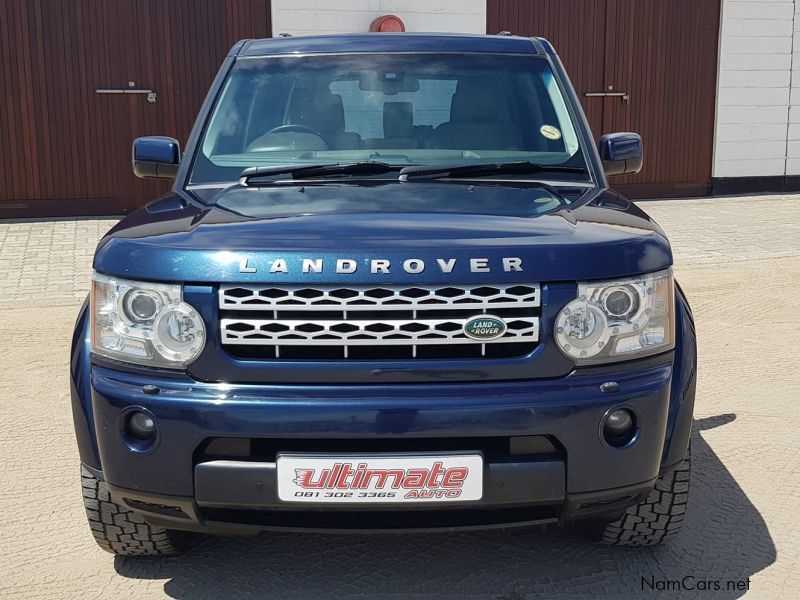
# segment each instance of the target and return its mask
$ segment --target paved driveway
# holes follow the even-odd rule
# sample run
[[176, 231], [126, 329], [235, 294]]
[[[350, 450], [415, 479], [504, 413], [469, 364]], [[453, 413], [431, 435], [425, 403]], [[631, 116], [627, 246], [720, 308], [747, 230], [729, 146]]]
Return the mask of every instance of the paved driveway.
[[[800, 197], [770, 197], [656, 202], [643, 204], [669, 232], [675, 248], [678, 276], [693, 304], [701, 343], [691, 499], [685, 531], [668, 546], [656, 549], [612, 549], [591, 545], [579, 531], [519, 531], [424, 535], [273, 535], [252, 539], [207, 539], [183, 557], [146, 560], [116, 559], [96, 548], [84, 519], [78, 480], [78, 458], [72, 435], [68, 388], [68, 346], [73, 321], [86, 290], [93, 244], [114, 221], [68, 221], [0, 225], [0, 394], [4, 400], [0, 420], [0, 597], [63, 598], [403, 598], [546, 598], [657, 597], [738, 598], [747, 592], [725, 589], [727, 581], [749, 580], [751, 598], [796, 598], [800, 593], [800, 433], [800, 360]], [[672, 582], [682, 581], [699, 589], [678, 594]], [[722, 591], [701, 591], [716, 581], [721, 582]]]

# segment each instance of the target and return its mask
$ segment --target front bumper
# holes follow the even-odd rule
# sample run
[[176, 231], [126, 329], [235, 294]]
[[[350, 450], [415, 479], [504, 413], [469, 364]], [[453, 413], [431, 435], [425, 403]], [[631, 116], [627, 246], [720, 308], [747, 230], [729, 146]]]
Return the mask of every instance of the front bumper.
[[[618, 513], [648, 492], [661, 469], [667, 435], [674, 356], [670, 353], [636, 366], [573, 373], [557, 380], [472, 383], [365, 385], [230, 385], [198, 382], [186, 377], [144, 376], [96, 365], [91, 366], [92, 410], [102, 473], [117, 501], [143, 513], [154, 525], [219, 532], [285, 527], [319, 529], [447, 528], [544, 522]], [[387, 508], [326, 506], [324, 510], [283, 504], [277, 498], [273, 455], [209, 456], [201, 452], [212, 438], [257, 440], [271, 448], [313, 451], [329, 447], [354, 452], [380, 442], [401, 453], [432, 447], [441, 451], [506, 447], [505, 440], [523, 451], [485, 453], [484, 497], [480, 502], [443, 505], [398, 505]], [[623, 449], [607, 446], [600, 435], [600, 423], [607, 410], [624, 405], [635, 413], [639, 430], [635, 443]], [[137, 406], [153, 414], [159, 429], [156, 444], [146, 451], [131, 446], [122, 431], [125, 411]], [[602, 383], [616, 381], [620, 389], [610, 393], [601, 391]], [[145, 385], [158, 387], [158, 394], [144, 392]]]

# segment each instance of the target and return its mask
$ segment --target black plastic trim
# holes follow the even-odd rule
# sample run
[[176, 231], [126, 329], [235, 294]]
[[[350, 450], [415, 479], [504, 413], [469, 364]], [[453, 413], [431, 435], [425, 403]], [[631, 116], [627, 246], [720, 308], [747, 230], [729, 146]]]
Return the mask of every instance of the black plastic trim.
[[559, 460], [544, 461], [488, 462], [484, 463], [484, 497], [476, 502], [463, 503], [453, 502], [434, 504], [417, 504], [407, 503], [376, 505], [353, 504], [320, 505], [285, 502], [278, 499], [276, 463], [226, 460], [215, 460], [198, 464], [195, 468], [195, 493], [197, 504], [203, 508], [212, 508], [290, 511], [317, 510], [324, 507], [326, 512], [373, 511], [414, 511], [427, 510], [439, 512], [458, 509], [495, 508], [518, 506], [551, 505], [559, 503], [565, 498], [566, 482], [565, 464]]
[[640, 502], [649, 494], [655, 484], [656, 478], [652, 480], [630, 486], [586, 493], [568, 495], [560, 518], [561, 522], [567, 522], [585, 519], [592, 519], [610, 521], [615, 519], [624, 512], [627, 508]]
[[[125, 506], [129, 500], [151, 525], [165, 528], [224, 535], [254, 535], [262, 531], [292, 531], [338, 533], [425, 532], [471, 530], [537, 526], [585, 520], [610, 522], [617, 518], [629, 507], [638, 503], [650, 493], [654, 480], [632, 486], [570, 495], [563, 501], [548, 504], [500, 507], [447, 507], [443, 510], [376, 511], [353, 508], [346, 510], [262, 510], [200, 509], [193, 498], [157, 495], [110, 486], [113, 498]], [[172, 507], [180, 510], [162, 511], [161, 506]], [[156, 506], [152, 511], [141, 510], [148, 505]]]
[[782, 176], [731, 177], [712, 178], [712, 195], [729, 195], [763, 193], [791, 193], [800, 191], [800, 175]]

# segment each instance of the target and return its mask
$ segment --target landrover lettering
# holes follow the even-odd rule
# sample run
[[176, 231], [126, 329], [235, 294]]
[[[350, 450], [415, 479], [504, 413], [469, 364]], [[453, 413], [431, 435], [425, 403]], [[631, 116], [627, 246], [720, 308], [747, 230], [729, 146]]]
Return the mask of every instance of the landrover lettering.
[[[295, 274], [317, 274], [325, 272], [326, 262], [323, 258], [304, 258], [294, 261], [284, 258], [277, 258], [267, 262], [269, 273]], [[420, 274], [426, 272], [428, 264], [423, 258], [411, 258], [401, 261], [399, 266], [406, 274]], [[393, 262], [387, 259], [374, 258], [364, 262], [364, 266], [369, 268], [371, 274], [392, 274]], [[347, 258], [333, 260], [332, 271], [338, 274], [352, 274], [357, 272], [360, 266], [357, 260]], [[522, 259], [517, 257], [503, 257], [497, 261], [496, 268], [506, 273], [515, 272], [523, 272], [523, 266]], [[492, 273], [492, 266], [488, 258], [472, 258], [467, 261], [470, 273]], [[441, 274], [453, 274], [458, 262], [456, 258], [437, 258], [432, 261]], [[239, 273], [258, 273], [258, 266], [247, 257], [240, 257], [239, 262]]]

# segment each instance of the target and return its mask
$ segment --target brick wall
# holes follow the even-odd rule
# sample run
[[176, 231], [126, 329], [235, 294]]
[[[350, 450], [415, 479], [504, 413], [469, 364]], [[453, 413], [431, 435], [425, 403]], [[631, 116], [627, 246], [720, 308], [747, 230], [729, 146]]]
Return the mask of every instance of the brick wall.
[[295, 35], [352, 32], [365, 32], [374, 18], [386, 14], [395, 14], [403, 19], [407, 31], [485, 33], [486, 23], [486, 0], [336, 0], [325, 2], [318, 0], [272, 0], [272, 26], [274, 34], [287, 33]]
[[714, 171], [714, 177], [775, 176], [800, 174], [800, 16], [793, 0], [723, 0]]

